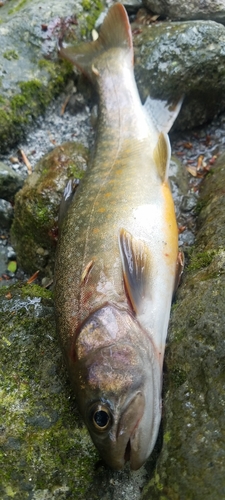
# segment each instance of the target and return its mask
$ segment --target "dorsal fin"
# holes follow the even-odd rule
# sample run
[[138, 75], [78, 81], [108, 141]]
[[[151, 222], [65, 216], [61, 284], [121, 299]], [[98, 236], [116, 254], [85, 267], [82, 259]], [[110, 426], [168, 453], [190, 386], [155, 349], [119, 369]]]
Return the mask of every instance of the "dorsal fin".
[[126, 54], [126, 56], [132, 66], [133, 62], [133, 56], [132, 33], [128, 17], [125, 9], [122, 4], [117, 3], [110, 8], [107, 15], [104, 20], [100, 30], [99, 37], [94, 41], [88, 43], [86, 42], [81, 44], [77, 47], [73, 47], [61, 48], [59, 51], [59, 56], [68, 60], [77, 67], [91, 79], [95, 80], [95, 77], [99, 75], [93, 70], [95, 61], [101, 56], [101, 54], [112, 48], [121, 48]]
[[145, 313], [146, 301], [146, 297], [149, 303], [150, 297], [147, 297], [147, 291], [149, 295], [149, 281], [151, 261], [149, 250], [145, 242], [134, 238], [129, 232], [124, 229], [121, 229], [119, 235], [119, 245], [122, 264], [125, 287], [134, 311], [138, 315]]

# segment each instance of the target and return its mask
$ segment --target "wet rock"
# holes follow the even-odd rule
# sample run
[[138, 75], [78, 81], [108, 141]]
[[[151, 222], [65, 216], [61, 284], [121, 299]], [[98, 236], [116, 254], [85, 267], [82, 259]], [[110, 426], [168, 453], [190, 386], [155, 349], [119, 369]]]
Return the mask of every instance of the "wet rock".
[[4, 164], [5, 163], [0, 162], [0, 197], [5, 199], [9, 201], [12, 200], [16, 192], [22, 187], [24, 180], [22, 176], [14, 171], [13, 169]]
[[65, 186], [69, 179], [81, 178], [86, 168], [88, 155], [87, 150], [79, 143], [73, 142], [62, 144], [46, 155], [39, 161], [32, 175], [28, 176], [23, 188], [16, 196], [15, 203], [15, 216], [11, 232], [12, 242], [17, 255], [18, 262], [26, 272], [32, 273], [40, 269], [40, 276], [47, 276], [52, 277], [54, 265], [54, 257], [58, 233], [58, 216], [60, 203]]
[[166, 351], [165, 364], [166, 368], [165, 379], [164, 410], [164, 443], [154, 476], [143, 494], [142, 499], [192, 500], [213, 499], [223, 500], [225, 496], [225, 425], [224, 416], [225, 394], [225, 373], [224, 369], [225, 357], [224, 327], [225, 319], [225, 232], [225, 198], [224, 194], [225, 172], [225, 153], [203, 183], [198, 206], [197, 234], [195, 246], [191, 252], [186, 267], [184, 280], [177, 294], [177, 302], [173, 307], [168, 346]]
[[141, 1], [143, 0], [123, 0], [121, 3], [123, 4], [129, 13], [135, 11], [139, 8], [141, 8], [143, 2]]
[[10, 260], [15, 260], [16, 258], [16, 254], [12, 246], [8, 246], [7, 249], [7, 259]]
[[179, 217], [181, 209], [182, 203], [183, 198], [187, 196], [188, 190], [189, 189], [187, 171], [178, 159], [173, 155], [170, 161], [169, 174], [170, 185], [175, 205], [176, 212], [176, 216]]
[[13, 217], [13, 208], [10, 202], [7, 201], [3, 199], [0, 199], [0, 227], [4, 229], [10, 229], [12, 223]]
[[172, 20], [194, 20], [198, 19], [205, 20], [211, 20], [223, 23], [225, 23], [225, 6], [223, 0], [214, 0], [213, 2], [210, 0], [198, 1], [200, 0], [192, 0], [187, 2], [183, 2], [183, 0], [143, 0], [144, 5], [154, 12], [163, 16], [168, 16]]
[[194, 211], [197, 203], [197, 196], [193, 193], [192, 193], [188, 195], [184, 196], [181, 205], [181, 210], [184, 212], [189, 212]]
[[183, 95], [185, 96], [181, 111], [175, 123], [176, 130], [191, 128], [210, 120], [216, 114], [225, 108], [225, 82], [223, 76], [225, 60], [225, 28], [221, 24], [210, 21], [192, 21], [188, 22], [164, 22], [148, 26], [133, 24], [134, 31], [135, 65], [135, 75], [143, 102], [150, 93], [153, 97], [167, 99], [176, 99]]

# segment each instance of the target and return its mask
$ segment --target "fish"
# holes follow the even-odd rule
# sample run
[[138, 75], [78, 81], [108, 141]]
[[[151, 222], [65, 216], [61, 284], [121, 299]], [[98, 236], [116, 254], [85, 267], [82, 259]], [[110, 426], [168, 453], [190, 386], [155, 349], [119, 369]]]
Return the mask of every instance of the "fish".
[[[156, 107], [149, 97], [146, 107], [142, 105], [134, 78], [132, 34], [127, 13], [122, 4], [117, 3], [112, 6], [102, 24], [98, 38], [94, 41], [83, 43], [77, 47], [61, 47], [59, 56], [69, 61], [87, 75], [97, 90], [99, 99], [98, 120], [93, 154], [87, 172], [73, 197], [72, 188], [67, 187], [64, 201], [70, 201], [61, 221], [55, 268], [55, 305], [56, 323], [78, 407], [95, 446], [106, 463], [113, 469], [121, 470], [129, 460], [131, 470], [138, 470], [151, 454], [157, 439], [161, 419], [162, 405], [162, 369], [171, 304], [180, 268], [180, 260], [178, 248], [178, 232], [173, 200], [168, 180], [170, 145], [167, 132], [179, 111], [180, 105], [168, 106], [167, 126], [159, 126], [152, 114]], [[161, 123], [163, 106], [159, 107]]]

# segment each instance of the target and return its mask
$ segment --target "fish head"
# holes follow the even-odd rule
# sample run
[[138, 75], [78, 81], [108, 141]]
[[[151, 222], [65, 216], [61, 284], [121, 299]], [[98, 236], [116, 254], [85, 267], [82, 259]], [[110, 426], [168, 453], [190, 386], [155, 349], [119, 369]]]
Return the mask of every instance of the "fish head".
[[122, 469], [129, 459], [131, 469], [136, 470], [146, 461], [154, 446], [158, 433], [161, 416], [161, 373], [160, 366], [154, 346], [149, 338], [136, 321], [127, 311], [120, 310], [113, 306], [106, 306], [91, 315], [82, 328], [76, 344], [76, 362], [75, 379], [77, 397], [79, 408], [95, 445], [106, 463], [115, 469]]

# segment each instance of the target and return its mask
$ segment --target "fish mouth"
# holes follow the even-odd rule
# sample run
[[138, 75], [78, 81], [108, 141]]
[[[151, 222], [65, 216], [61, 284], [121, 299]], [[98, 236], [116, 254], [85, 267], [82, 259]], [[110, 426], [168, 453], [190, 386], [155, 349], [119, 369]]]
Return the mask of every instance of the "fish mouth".
[[[121, 464], [123, 461], [123, 467], [129, 460], [131, 469], [135, 470], [139, 468], [145, 460], [142, 460], [139, 456], [140, 452], [139, 447], [139, 425], [141, 420], [143, 416], [145, 405], [145, 399], [142, 393], [138, 392], [132, 400], [128, 406], [123, 414], [118, 426], [118, 432], [117, 437], [119, 442], [121, 437], [121, 446], [123, 442], [123, 454], [121, 453]], [[121, 451], [122, 453], [122, 445], [121, 447]]]
[[129, 461], [130, 461], [131, 453], [131, 446], [130, 439], [129, 439], [125, 450], [124, 457], [124, 461], [125, 463]]

